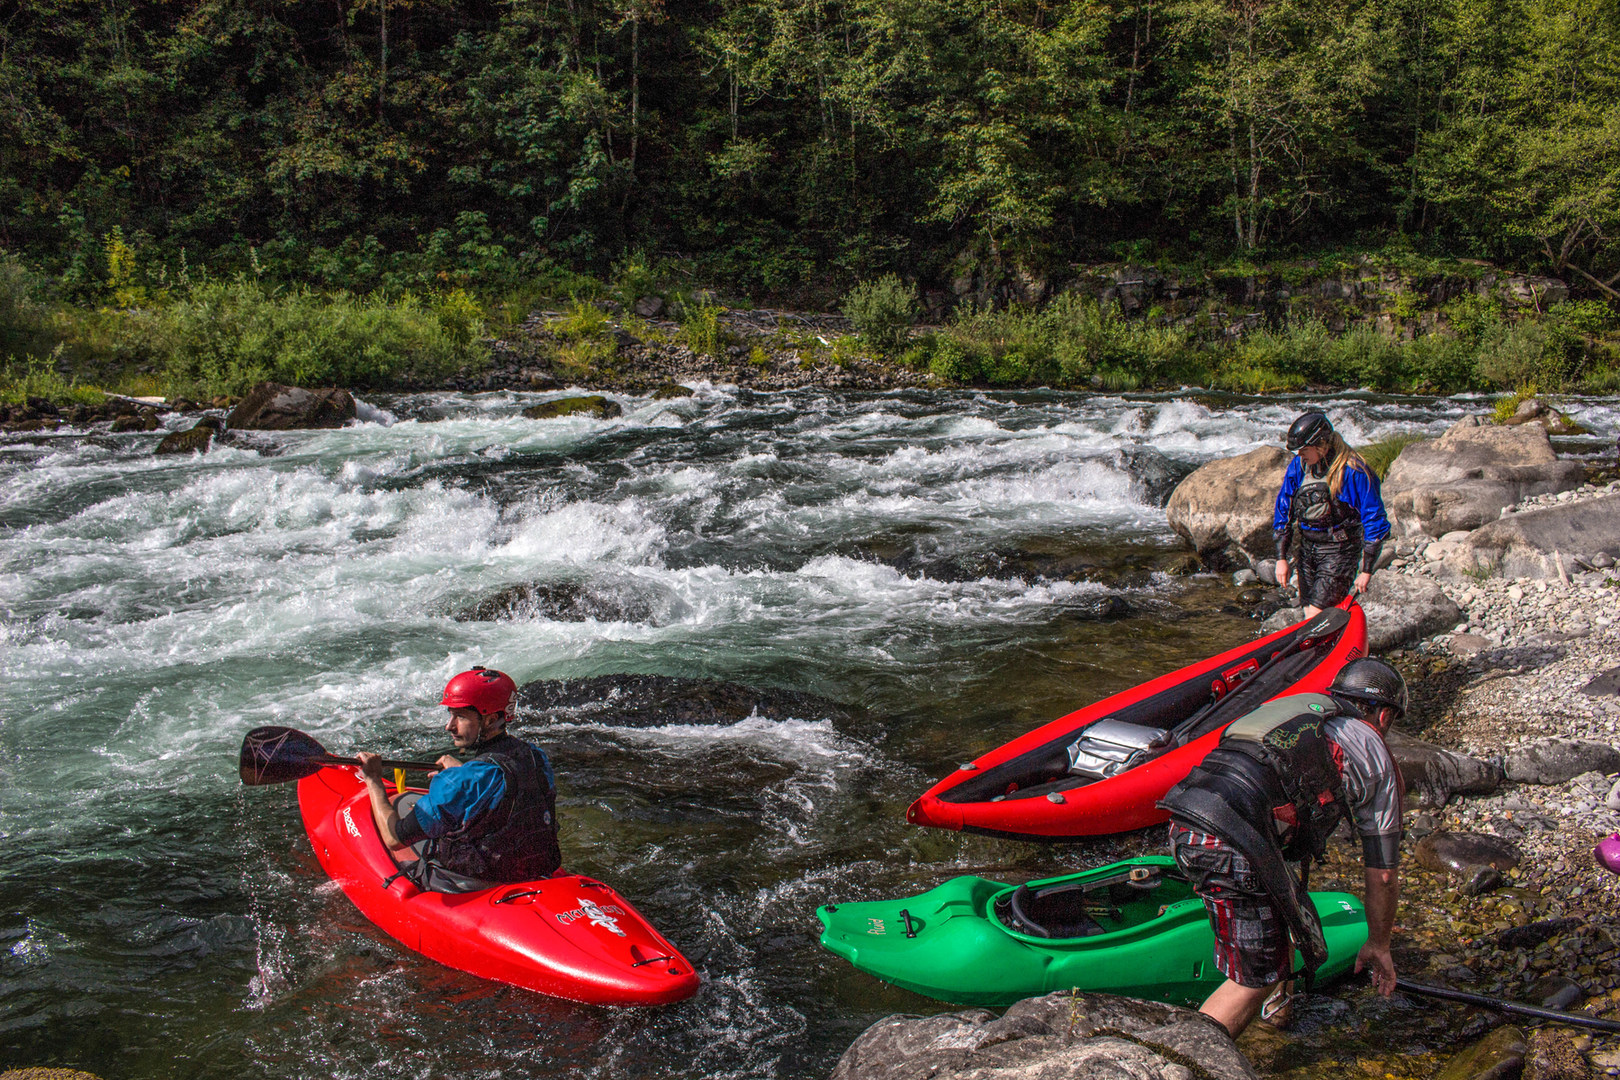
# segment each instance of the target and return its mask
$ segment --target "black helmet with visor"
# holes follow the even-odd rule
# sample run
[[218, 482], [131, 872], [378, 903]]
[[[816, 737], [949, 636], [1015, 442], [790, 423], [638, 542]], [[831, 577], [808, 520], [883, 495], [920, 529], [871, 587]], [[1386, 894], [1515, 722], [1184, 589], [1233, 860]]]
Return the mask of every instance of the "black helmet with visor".
[[1287, 434], [1286, 445], [1289, 452], [1297, 452], [1307, 446], [1326, 446], [1333, 435], [1333, 427], [1325, 414], [1318, 411], [1311, 411], [1303, 414], [1294, 421]]

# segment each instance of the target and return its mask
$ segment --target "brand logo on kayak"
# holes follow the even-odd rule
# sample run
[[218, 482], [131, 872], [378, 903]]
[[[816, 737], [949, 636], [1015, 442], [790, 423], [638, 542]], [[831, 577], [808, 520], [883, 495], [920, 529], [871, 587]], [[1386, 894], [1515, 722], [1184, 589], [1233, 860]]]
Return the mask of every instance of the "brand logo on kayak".
[[563, 926], [585, 917], [592, 924], [607, 930], [619, 936], [626, 936], [624, 931], [619, 927], [615, 916], [623, 917], [628, 914], [624, 909], [614, 903], [599, 905], [592, 901], [582, 898], [577, 898], [581, 906], [568, 912], [558, 913], [555, 917]]
[[884, 920], [870, 916], [868, 919], [869, 926], [866, 932], [870, 935], [886, 935], [886, 928]]
[[346, 829], [351, 836], [357, 838], [361, 837], [361, 833], [352, 817], [351, 809], [346, 806], [342, 812], [342, 816]]
[[1323, 705], [1316, 703], [1310, 703], [1309, 708], [1313, 711], [1320, 713], [1325, 712], [1325, 708]]

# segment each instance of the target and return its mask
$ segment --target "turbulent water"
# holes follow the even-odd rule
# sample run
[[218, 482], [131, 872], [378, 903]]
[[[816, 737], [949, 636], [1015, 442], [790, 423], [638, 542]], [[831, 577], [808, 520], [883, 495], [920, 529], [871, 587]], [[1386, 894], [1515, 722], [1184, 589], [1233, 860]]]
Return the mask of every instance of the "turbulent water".
[[[1168, 481], [1201, 462], [1278, 441], [1300, 402], [1044, 394], [764, 395], [706, 386], [688, 400], [624, 399], [621, 419], [526, 421], [524, 395], [428, 396], [370, 402], [363, 422], [339, 431], [285, 433], [191, 458], [152, 457], [153, 436], [60, 437], [0, 444], [0, 1067], [64, 1063], [114, 1077], [822, 1077], [857, 1032], [886, 1013], [939, 1007], [859, 974], [815, 945], [816, 904], [924, 889], [962, 871], [1025, 877], [1108, 859], [1118, 842], [1055, 849], [919, 831], [902, 823], [905, 804], [950, 767], [1048, 718], [1252, 635], [1254, 623], [1222, 580], [1163, 573], [1178, 548], [1159, 508]], [[615, 1011], [576, 1006], [466, 976], [404, 951], [364, 920], [314, 863], [290, 787], [243, 789], [233, 766], [243, 732], [261, 723], [293, 724], [337, 750], [441, 751], [441, 684], [475, 662], [528, 681], [647, 673], [814, 694], [827, 706], [720, 723], [614, 723], [599, 716], [525, 714], [517, 732], [549, 748], [558, 769], [566, 865], [611, 881], [695, 962], [705, 981], [696, 999], [664, 1009]], [[1352, 442], [1442, 429], [1478, 401], [1349, 397], [1322, 402]], [[569, 591], [592, 619], [521, 609], [491, 622], [457, 617], [515, 583]], [[1604, 399], [1572, 409], [1612, 447], [1620, 403]]]

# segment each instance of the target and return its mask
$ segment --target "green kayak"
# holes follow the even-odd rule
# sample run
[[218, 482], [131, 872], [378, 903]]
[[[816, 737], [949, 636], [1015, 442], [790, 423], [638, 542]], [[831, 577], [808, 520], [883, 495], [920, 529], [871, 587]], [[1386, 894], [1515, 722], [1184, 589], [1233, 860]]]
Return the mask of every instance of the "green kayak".
[[[1149, 856], [1014, 887], [975, 876], [960, 876], [915, 897], [822, 906], [816, 913], [824, 927], [820, 943], [861, 970], [893, 984], [942, 1001], [981, 1006], [1005, 1006], [1027, 997], [1070, 988], [1119, 994], [1183, 1005], [1198, 1005], [1223, 979], [1213, 962], [1213, 937], [1202, 902], [1168, 857]], [[1317, 973], [1322, 980], [1348, 971], [1367, 935], [1364, 907], [1354, 895], [1337, 892], [1312, 892], [1331, 957]]]

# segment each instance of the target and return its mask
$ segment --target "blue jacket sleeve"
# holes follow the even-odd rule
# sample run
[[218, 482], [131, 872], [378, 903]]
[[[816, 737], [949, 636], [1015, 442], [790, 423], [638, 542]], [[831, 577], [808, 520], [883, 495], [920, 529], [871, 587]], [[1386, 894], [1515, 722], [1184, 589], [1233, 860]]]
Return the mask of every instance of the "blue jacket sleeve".
[[1302, 460], [1296, 455], [1290, 462], [1277, 497], [1274, 511], [1273, 532], [1280, 534], [1285, 533], [1291, 525], [1292, 502], [1295, 493], [1303, 477], [1303, 469]]
[[1359, 513], [1363, 528], [1363, 547], [1371, 547], [1382, 541], [1390, 533], [1390, 527], [1382, 500], [1380, 483], [1376, 476], [1357, 468], [1345, 470], [1339, 498]]
[[458, 767], [447, 769], [433, 777], [426, 792], [412, 808], [418, 827], [427, 838], [437, 838], [446, 835], [493, 808], [505, 795], [505, 778], [499, 766], [489, 761], [472, 761]]

